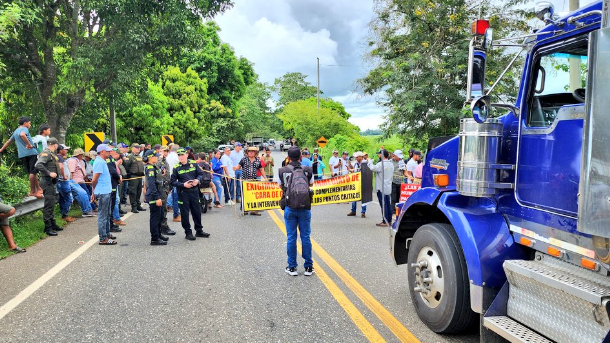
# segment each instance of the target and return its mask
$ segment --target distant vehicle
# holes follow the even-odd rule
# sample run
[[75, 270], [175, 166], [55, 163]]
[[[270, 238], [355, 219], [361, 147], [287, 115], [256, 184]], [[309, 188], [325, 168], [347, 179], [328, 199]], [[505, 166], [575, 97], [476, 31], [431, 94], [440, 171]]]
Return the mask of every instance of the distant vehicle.
[[251, 145], [259, 148], [259, 151], [263, 149], [264, 147], [263, 140], [264, 142], [263, 137], [252, 137], [251, 143], [253, 144]]
[[280, 143], [280, 150], [283, 151], [287, 151], [292, 145], [292, 143], [290, 139], [288, 139]]
[[275, 148], [275, 140], [273, 139], [269, 139], [269, 147], [271, 148]]
[[227, 147], [228, 147], [232, 150], [234, 150], [234, 146], [230, 144], [222, 144], [218, 146], [218, 150], [222, 151]]

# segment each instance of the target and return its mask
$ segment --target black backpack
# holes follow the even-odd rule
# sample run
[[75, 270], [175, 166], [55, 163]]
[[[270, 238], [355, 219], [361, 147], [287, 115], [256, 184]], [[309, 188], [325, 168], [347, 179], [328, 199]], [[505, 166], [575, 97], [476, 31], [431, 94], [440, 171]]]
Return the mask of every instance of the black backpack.
[[290, 179], [286, 188], [286, 192], [284, 193], [286, 201], [286, 205], [292, 209], [309, 209], [311, 206], [311, 199], [309, 185], [309, 180], [305, 172], [301, 166], [291, 166], [292, 172]]

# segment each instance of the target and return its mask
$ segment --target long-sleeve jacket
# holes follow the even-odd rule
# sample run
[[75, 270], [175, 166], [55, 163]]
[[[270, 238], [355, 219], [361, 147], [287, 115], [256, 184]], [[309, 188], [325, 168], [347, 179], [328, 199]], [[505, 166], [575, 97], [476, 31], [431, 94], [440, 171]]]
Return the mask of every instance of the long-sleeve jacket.
[[116, 161], [113, 157], [109, 156], [105, 161], [106, 161], [111, 178], [111, 183], [113, 192], [116, 191], [117, 186], [119, 183], [121, 176], [121, 174], [117, 170]]
[[[223, 174], [222, 163], [220, 160], [215, 157], [214, 157], [211, 162], [212, 162], [212, 170], [215, 174], [219, 174], [221, 175]], [[220, 175], [215, 175], [218, 176]]]
[[51, 172], [58, 174], [60, 173], [59, 164], [59, 159], [55, 153], [48, 149], [46, 149], [41, 153], [39, 154], [35, 167], [43, 177], [49, 177]]
[[201, 184], [203, 180], [203, 173], [201, 169], [194, 160], [189, 160], [186, 164], [179, 163], [174, 166], [172, 171], [171, 182], [172, 186], [177, 188], [180, 192], [189, 189], [184, 187], [184, 183], [188, 181], [197, 179]]
[[392, 187], [392, 182], [394, 167], [390, 160], [383, 160], [374, 165], [372, 160], [368, 160], [368, 165], [369, 169], [375, 173], [375, 189], [385, 195], [391, 195]]

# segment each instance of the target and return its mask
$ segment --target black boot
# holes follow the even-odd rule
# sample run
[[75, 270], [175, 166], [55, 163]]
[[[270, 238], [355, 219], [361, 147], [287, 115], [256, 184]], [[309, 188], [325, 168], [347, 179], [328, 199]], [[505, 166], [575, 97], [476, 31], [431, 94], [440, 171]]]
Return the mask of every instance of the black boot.
[[168, 241], [169, 239], [169, 237], [161, 235], [160, 234], [159, 239], [160, 239], [164, 241]]
[[163, 240], [159, 239], [155, 240], [151, 240], [151, 245], [167, 245], [167, 242]]
[[162, 234], [172, 236], [176, 234], [176, 232], [170, 229], [169, 226], [165, 225], [167, 226], [162, 226]]
[[139, 213], [138, 209], [136, 207], [132, 207], [131, 212], [134, 213]]
[[44, 232], [49, 236], [57, 236], [58, 234], [53, 229], [53, 224], [50, 222], [45, 222]]

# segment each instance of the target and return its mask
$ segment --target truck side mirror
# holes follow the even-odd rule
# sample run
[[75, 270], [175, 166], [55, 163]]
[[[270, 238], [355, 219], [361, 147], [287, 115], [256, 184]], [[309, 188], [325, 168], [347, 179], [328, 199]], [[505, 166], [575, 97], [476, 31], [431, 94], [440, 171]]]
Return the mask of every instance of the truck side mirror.
[[474, 40], [470, 42], [469, 56], [469, 60], [467, 80], [467, 87], [466, 102], [470, 102], [473, 98], [485, 95], [484, 85], [485, 77], [485, 67], [486, 55], [485, 51], [474, 48]]
[[486, 95], [475, 98], [471, 103], [471, 113], [474, 120], [478, 123], [484, 123], [488, 117], [489, 113], [489, 110], [491, 106], [491, 101], [489, 96]]

